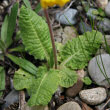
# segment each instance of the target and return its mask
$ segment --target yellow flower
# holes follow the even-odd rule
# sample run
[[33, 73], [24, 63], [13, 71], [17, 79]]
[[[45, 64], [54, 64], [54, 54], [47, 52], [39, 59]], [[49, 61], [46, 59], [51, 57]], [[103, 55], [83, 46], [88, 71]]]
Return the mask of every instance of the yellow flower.
[[63, 6], [68, 2], [71, 0], [56, 0], [56, 4], [62, 7]]
[[61, 7], [65, 5], [66, 3], [70, 1], [71, 0], [41, 0], [41, 6], [44, 8], [53, 7], [51, 6], [57, 5], [61, 6]]

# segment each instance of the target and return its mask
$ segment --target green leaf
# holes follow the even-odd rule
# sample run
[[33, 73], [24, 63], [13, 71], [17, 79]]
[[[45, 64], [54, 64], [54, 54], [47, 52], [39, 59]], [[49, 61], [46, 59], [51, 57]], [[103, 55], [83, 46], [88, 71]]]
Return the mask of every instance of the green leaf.
[[50, 57], [50, 55], [52, 48], [51, 42], [50, 35], [47, 23], [39, 16], [33, 11], [29, 9], [24, 7], [23, 5], [20, 11], [19, 23], [21, 32], [22, 39], [23, 41], [24, 46], [25, 44], [25, 49], [32, 55], [36, 58], [34, 59], [41, 59], [41, 60], [45, 58], [49, 59]]
[[26, 71], [36, 76], [37, 74], [37, 67], [29, 61], [25, 59], [21, 58], [19, 58], [10, 54], [7, 54], [7, 57], [11, 59], [15, 64], [19, 65], [19, 67], [20, 67]]
[[8, 52], [25, 52], [25, 47], [23, 45], [19, 45], [19, 46], [8, 50]]
[[1, 38], [4, 43], [5, 43], [6, 47], [9, 47], [11, 45], [12, 41], [12, 36], [16, 25], [16, 21], [18, 9], [19, 4], [17, 3], [15, 3], [12, 8], [11, 10], [11, 14], [10, 15], [5, 17], [5, 20], [2, 26], [1, 34]]
[[39, 78], [38, 77], [35, 83], [33, 83], [32, 89], [31, 87], [32, 93], [31, 97], [28, 102], [28, 103], [30, 106], [39, 105], [47, 105], [50, 101], [52, 97], [52, 96], [58, 88], [60, 79], [59, 75], [57, 71], [52, 69], [49, 71], [47, 71], [47, 69], [43, 67], [41, 67], [40, 69], [39, 67], [38, 73], [41, 74]]
[[0, 51], [1, 49], [3, 53], [4, 52], [6, 48], [4, 43], [0, 38]]
[[35, 12], [38, 13], [41, 9], [41, 4], [39, 2], [36, 8], [35, 7]]
[[30, 0], [23, 0], [23, 1], [27, 8], [31, 9], [31, 5], [29, 1]]
[[48, 61], [49, 68], [53, 68], [54, 64], [54, 59], [53, 50], [52, 48], [50, 55], [50, 59]]
[[6, 41], [7, 35], [8, 24], [9, 16], [5, 16], [5, 19], [2, 25], [1, 30], [1, 39], [4, 43]]
[[21, 38], [21, 32], [19, 30], [16, 34], [16, 36], [14, 40], [17, 41], [19, 41]]
[[14, 88], [17, 90], [30, 89], [30, 86], [31, 88], [33, 81], [34, 83], [35, 77], [34, 76], [27, 72], [21, 69], [19, 69], [19, 70], [15, 72], [13, 83], [14, 83]]
[[76, 38], [73, 38], [72, 41], [68, 41], [64, 46], [61, 52], [60, 57], [61, 55], [61, 60], [62, 62], [60, 66], [62, 67], [66, 67], [65, 66], [72, 69], [83, 69], [86, 65], [87, 67], [88, 62], [96, 52], [98, 48], [99, 48], [102, 41], [102, 34], [99, 32], [94, 30], [91, 32], [87, 32], [83, 35]]
[[102, 8], [98, 8], [99, 15], [103, 17], [107, 16], [106, 15], [103, 9]]
[[[4, 61], [4, 54], [3, 53], [0, 53], [0, 60]], [[0, 51], [1, 52], [1, 49]]]
[[[5, 72], [4, 68], [0, 66], [0, 90], [4, 90], [5, 88]], [[0, 98], [2, 96], [2, 92], [0, 92]]]
[[28, 73], [22, 70], [17, 70], [19, 71], [15, 72], [14, 79], [14, 85], [15, 89], [20, 90], [27, 88], [25, 89], [27, 89], [30, 96], [30, 98], [28, 102], [28, 103], [30, 106], [39, 105], [47, 105], [51, 99], [53, 94], [54, 94], [58, 87], [60, 79], [60, 77], [57, 70], [54, 70], [52, 69], [48, 71], [46, 67], [39, 67], [38, 70], [38, 75], [36, 80], [35, 77]]
[[92, 83], [91, 79], [89, 77], [85, 77], [81, 80], [87, 85], [91, 85]]
[[78, 77], [75, 71], [71, 70], [68, 68], [63, 68], [63, 69], [59, 71], [60, 76], [61, 74], [61, 79], [60, 86], [63, 87], [67, 88], [73, 86], [77, 81]]

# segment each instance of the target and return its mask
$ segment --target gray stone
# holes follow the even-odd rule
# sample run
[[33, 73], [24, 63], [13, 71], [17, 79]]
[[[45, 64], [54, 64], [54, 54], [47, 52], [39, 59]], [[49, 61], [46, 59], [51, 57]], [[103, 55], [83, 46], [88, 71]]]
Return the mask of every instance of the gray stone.
[[68, 40], [72, 40], [73, 38], [77, 36], [77, 32], [76, 28], [70, 26], [66, 26], [64, 29], [64, 31], [62, 35], [62, 43], [65, 44]]
[[[95, 81], [98, 85], [105, 86], [105, 87], [110, 87], [110, 84], [108, 83], [108, 80], [109, 80], [110, 83], [110, 55], [109, 54], [102, 54], [95, 57], [89, 62], [88, 71], [90, 76], [90, 75], [93, 81]], [[106, 74], [107, 74], [108, 80], [106, 79], [106, 77], [104, 77], [103, 72], [105, 74], [105, 71], [106, 71]], [[104, 65], [105, 71], [104, 72], [103, 65]], [[102, 61], [103, 61], [103, 65], [102, 65]], [[102, 58], [102, 60], [101, 59]], [[99, 68], [99, 67], [101, 67]]]
[[110, 17], [110, 1], [105, 8], [105, 12], [108, 17]]
[[88, 31], [92, 31], [92, 30], [91, 26], [90, 26], [84, 22], [80, 22], [79, 25], [79, 29], [80, 33], [82, 33], [83, 35], [83, 33]]
[[97, 88], [90, 89], [84, 90], [82, 90], [79, 94], [80, 98], [86, 103], [92, 105], [96, 105], [101, 103], [106, 99], [107, 95], [105, 88], [99, 87]]
[[72, 102], [68, 102], [59, 107], [57, 110], [82, 110], [78, 103], [74, 102], [70, 101]]
[[6, 102], [2, 107], [3, 110], [5, 109], [3, 108], [6, 108], [12, 104], [16, 102], [18, 102], [19, 98], [19, 92], [13, 89], [4, 99], [5, 102], [6, 100]]
[[92, 13], [94, 12], [92, 11], [98, 11], [96, 9], [92, 8], [90, 8], [87, 13], [87, 15], [89, 18], [96, 19], [98, 17]]
[[100, 20], [97, 25], [99, 26], [99, 31], [100, 29], [103, 33], [103, 31], [106, 32], [110, 32], [110, 20], [108, 18], [104, 18], [101, 22]]
[[68, 25], [73, 25], [77, 23], [76, 14], [77, 16], [78, 11], [75, 9], [70, 9], [72, 8], [69, 9], [63, 13], [64, 12], [60, 12], [56, 13], [56, 17], [55, 17], [57, 21], [61, 23], [61, 24]]

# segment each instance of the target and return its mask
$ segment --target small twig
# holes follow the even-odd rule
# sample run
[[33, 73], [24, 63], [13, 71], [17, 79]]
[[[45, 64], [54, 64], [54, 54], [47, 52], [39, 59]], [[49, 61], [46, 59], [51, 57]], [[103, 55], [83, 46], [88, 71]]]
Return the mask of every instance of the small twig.
[[105, 110], [104, 109], [109, 102], [110, 102], [110, 97], [106, 103], [105, 103], [101, 109], [101, 110]]
[[110, 102], [110, 97], [106, 103], [105, 103], [101, 109], [101, 110], [105, 110], [104, 109], [109, 102]]
[[57, 54], [55, 44], [53, 31], [52, 26], [50, 22], [50, 21], [47, 9], [44, 9], [44, 11], [47, 21], [49, 28], [51, 40], [53, 49], [54, 59], [55, 65], [55, 69], [57, 69]]
[[19, 110], [24, 110], [25, 100], [25, 92], [24, 91], [20, 91], [19, 94]]
[[68, 10], [76, 0], [72, 0], [69, 5], [65, 10], [64, 8], [64, 12]]

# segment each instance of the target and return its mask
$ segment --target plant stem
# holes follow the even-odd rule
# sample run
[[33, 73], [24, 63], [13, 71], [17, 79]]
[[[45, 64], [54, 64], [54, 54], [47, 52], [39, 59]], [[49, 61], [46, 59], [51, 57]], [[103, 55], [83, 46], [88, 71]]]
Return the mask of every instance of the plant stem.
[[55, 65], [55, 69], [57, 69], [57, 54], [55, 44], [53, 31], [52, 26], [50, 22], [50, 21], [47, 9], [44, 9], [45, 16], [47, 21], [50, 33], [52, 45], [53, 49], [54, 59]]

